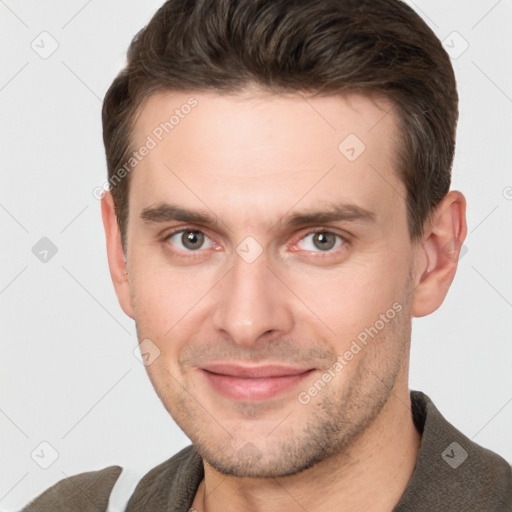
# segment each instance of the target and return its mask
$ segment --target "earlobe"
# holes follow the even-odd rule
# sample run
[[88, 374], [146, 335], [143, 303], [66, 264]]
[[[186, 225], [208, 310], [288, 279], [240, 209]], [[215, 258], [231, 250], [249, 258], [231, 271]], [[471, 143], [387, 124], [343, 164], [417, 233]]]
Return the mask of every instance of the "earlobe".
[[130, 318], [134, 318], [133, 314], [127, 268], [126, 256], [123, 251], [120, 234], [115, 211], [114, 201], [110, 192], [105, 192], [102, 197], [101, 202], [101, 206], [102, 216], [106, 239], [107, 254], [110, 273], [117, 297], [123, 310]]
[[414, 296], [412, 312], [413, 316], [418, 317], [427, 315], [435, 311], [442, 303], [454, 278], [458, 263], [460, 252], [467, 233], [467, 227], [465, 214], [466, 206], [466, 201], [462, 193], [455, 191], [451, 191], [443, 199], [437, 207], [431, 219], [425, 227], [423, 238], [418, 249], [420, 262], [417, 269], [417, 273], [420, 277], [414, 292]]

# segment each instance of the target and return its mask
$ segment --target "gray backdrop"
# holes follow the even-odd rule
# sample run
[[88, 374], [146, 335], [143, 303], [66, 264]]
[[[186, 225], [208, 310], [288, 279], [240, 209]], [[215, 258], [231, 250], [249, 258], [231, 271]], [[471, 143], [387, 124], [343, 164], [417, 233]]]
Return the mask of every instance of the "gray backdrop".
[[[0, 305], [2, 318], [1, 399], [0, 418], [3, 440], [0, 510], [13, 511], [58, 480], [76, 473], [116, 464], [142, 474], [189, 443], [184, 434], [176, 427], [157, 398], [141, 364], [133, 352], [137, 344], [133, 322], [120, 309], [109, 277], [99, 203], [92, 191], [105, 182], [106, 170], [101, 134], [100, 112], [103, 95], [124, 61], [124, 54], [133, 35], [147, 22], [161, 1], [130, 2], [119, 0], [28, 1], [0, 0], [2, 65], [0, 74], [2, 186], [0, 192], [0, 219], [3, 251], [0, 272]], [[512, 207], [512, 72], [512, 1], [418, 0], [410, 3], [442, 39], [452, 58], [459, 85], [461, 111], [452, 185], [467, 196], [469, 232], [458, 274], [442, 308], [430, 317], [414, 320], [412, 349], [411, 388], [427, 392], [444, 415], [470, 438], [512, 460], [512, 387], [510, 383], [512, 315], [512, 239], [510, 230]]]

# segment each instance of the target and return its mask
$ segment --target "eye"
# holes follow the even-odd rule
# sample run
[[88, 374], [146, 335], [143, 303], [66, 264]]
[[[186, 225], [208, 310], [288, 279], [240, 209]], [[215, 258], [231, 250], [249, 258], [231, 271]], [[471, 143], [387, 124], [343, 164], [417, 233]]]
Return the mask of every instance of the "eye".
[[173, 233], [165, 238], [169, 243], [178, 249], [187, 252], [194, 252], [200, 249], [205, 249], [213, 247], [214, 244], [212, 240], [200, 231], [196, 230], [185, 229]]
[[301, 249], [309, 251], [324, 252], [332, 251], [342, 245], [344, 242], [343, 238], [339, 235], [328, 231], [320, 231], [314, 232], [308, 234], [299, 241], [297, 245]]

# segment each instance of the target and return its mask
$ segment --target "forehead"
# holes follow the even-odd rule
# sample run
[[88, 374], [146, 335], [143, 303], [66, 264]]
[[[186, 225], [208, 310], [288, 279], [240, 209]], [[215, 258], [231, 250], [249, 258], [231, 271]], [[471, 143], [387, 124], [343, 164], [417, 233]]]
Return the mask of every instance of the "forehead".
[[159, 201], [185, 202], [190, 206], [204, 207], [205, 200], [220, 208], [231, 205], [249, 220], [250, 212], [268, 215], [268, 208], [288, 209], [300, 199], [302, 206], [314, 205], [321, 198], [328, 200], [343, 199], [366, 208], [369, 202], [387, 204], [399, 201], [405, 202], [405, 190], [395, 171], [397, 124], [390, 102], [381, 97], [370, 97], [352, 93], [334, 96], [312, 97], [301, 93], [277, 95], [251, 89], [235, 94], [224, 94], [200, 92], [163, 92], [154, 94], [145, 102], [135, 125], [133, 150], [149, 147], [131, 174], [130, 210], [140, 210]]
[[[345, 135], [354, 134], [367, 146], [369, 142], [377, 149], [376, 140], [391, 148], [396, 131], [395, 114], [389, 99], [375, 93], [370, 96], [352, 92], [341, 95], [323, 96], [312, 96], [305, 93], [271, 94], [252, 87], [236, 93], [224, 94], [208, 92], [189, 92], [177, 91], [157, 92], [145, 100], [135, 124], [134, 137], [136, 147], [141, 146], [149, 135], [159, 145], [172, 146], [172, 142], [192, 136], [187, 142], [198, 150], [204, 148], [205, 143], [212, 143], [208, 149], [211, 157], [215, 154], [228, 155], [252, 149], [252, 153], [258, 153], [257, 143], [265, 142], [261, 138], [271, 137], [275, 147], [279, 144], [293, 146], [297, 157], [324, 150], [327, 146], [331, 149], [339, 150], [337, 142]], [[325, 139], [325, 145], [301, 146], [300, 141], [313, 135]], [[226, 135], [232, 136], [229, 140], [224, 139]]]

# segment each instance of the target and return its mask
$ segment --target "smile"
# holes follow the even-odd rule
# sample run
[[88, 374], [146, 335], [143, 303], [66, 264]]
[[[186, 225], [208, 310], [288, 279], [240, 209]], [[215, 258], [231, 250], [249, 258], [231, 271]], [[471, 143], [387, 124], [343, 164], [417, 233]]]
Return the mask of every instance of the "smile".
[[273, 366], [247, 367], [221, 364], [223, 365], [211, 365], [200, 369], [209, 385], [217, 392], [229, 398], [237, 400], [252, 401], [268, 400], [295, 387], [307, 377], [314, 369], [295, 368], [271, 365]]

